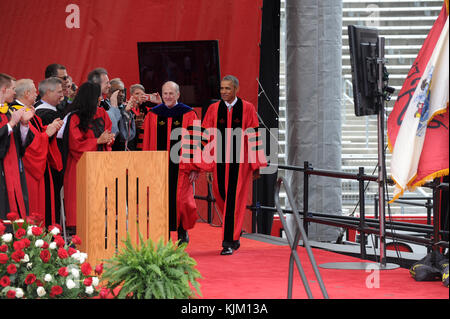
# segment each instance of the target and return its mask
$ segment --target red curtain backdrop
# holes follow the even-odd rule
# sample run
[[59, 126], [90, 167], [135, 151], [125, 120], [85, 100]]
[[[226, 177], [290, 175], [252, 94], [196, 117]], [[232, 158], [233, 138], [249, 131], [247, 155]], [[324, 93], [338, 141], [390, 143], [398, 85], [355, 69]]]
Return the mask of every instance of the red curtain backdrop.
[[2, 14], [0, 40], [0, 71], [18, 78], [31, 78], [37, 83], [44, 78], [44, 69], [48, 64], [59, 63], [66, 66], [69, 74], [78, 85], [85, 81], [89, 71], [100, 66], [108, 70], [110, 78], [119, 77], [124, 81], [126, 86], [139, 82], [137, 42], [209, 40], [219, 40], [221, 75], [234, 74], [240, 79], [241, 87], [240, 96], [257, 105], [257, 79], [259, 72], [259, 50], [262, 9], [262, 0], [114, 0], [0, 0], [0, 10]]

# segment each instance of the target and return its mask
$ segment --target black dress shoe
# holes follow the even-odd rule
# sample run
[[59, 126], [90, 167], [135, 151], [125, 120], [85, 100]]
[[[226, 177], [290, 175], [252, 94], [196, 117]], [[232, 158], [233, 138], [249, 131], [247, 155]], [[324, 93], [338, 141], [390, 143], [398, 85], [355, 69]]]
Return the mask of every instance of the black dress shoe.
[[179, 245], [183, 244], [184, 243], [189, 243], [189, 239], [188, 232], [185, 230], [181, 228], [178, 228], [178, 235]]
[[224, 247], [221, 252], [220, 254], [223, 255], [232, 255], [234, 251], [234, 249], [230, 247]]

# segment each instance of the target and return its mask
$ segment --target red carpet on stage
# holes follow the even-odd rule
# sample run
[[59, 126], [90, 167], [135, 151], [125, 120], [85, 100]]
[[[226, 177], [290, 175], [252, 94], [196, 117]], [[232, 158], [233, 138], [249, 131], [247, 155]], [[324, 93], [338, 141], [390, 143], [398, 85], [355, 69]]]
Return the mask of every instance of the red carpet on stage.
[[[241, 237], [241, 247], [232, 256], [221, 256], [221, 228], [211, 226], [205, 223], [197, 223], [194, 229], [189, 231], [190, 241], [186, 250], [198, 263], [197, 267], [203, 277], [200, 281], [201, 286], [202, 298], [209, 299], [285, 299], [287, 295], [288, 267], [290, 253], [289, 247], [271, 244]], [[382, 270], [377, 272], [362, 270], [340, 270], [319, 268], [330, 299], [449, 299], [449, 290], [440, 281], [428, 282], [416, 282], [410, 275], [408, 269], [402, 268], [391, 270]], [[321, 291], [305, 250], [302, 246], [297, 250], [311, 288], [314, 298], [323, 299]], [[319, 249], [313, 249], [314, 256], [318, 265], [331, 262], [360, 262], [360, 259]], [[294, 265], [294, 273], [293, 298], [306, 300], [307, 296], [296, 267]], [[176, 231], [170, 236], [176, 239]]]

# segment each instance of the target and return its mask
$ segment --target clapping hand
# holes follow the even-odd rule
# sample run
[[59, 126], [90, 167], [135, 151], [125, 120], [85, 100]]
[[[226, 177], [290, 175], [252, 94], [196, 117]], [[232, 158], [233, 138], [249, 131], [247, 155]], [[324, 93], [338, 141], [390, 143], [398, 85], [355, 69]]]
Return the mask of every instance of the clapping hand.
[[110, 145], [111, 144], [114, 142], [115, 135], [114, 134], [107, 130], [105, 130], [99, 137], [97, 140], [97, 144], [106, 144]]
[[22, 115], [20, 120], [22, 125], [23, 125], [27, 126], [29, 121], [35, 114], [35, 112], [33, 108], [27, 108], [23, 107], [24, 111]]
[[13, 111], [11, 115], [10, 120], [8, 123], [12, 129], [14, 127], [21, 121], [21, 119], [25, 111], [25, 108], [21, 108], [21, 109]]
[[64, 122], [61, 119], [57, 118], [53, 121], [53, 122], [48, 125], [46, 129], [46, 132], [49, 137], [53, 136], [55, 133], [59, 131], [59, 130], [62, 126]]
[[119, 90], [117, 90], [113, 92], [110, 97], [111, 106], [116, 107], [118, 107], [118, 102], [117, 98], [118, 96]]

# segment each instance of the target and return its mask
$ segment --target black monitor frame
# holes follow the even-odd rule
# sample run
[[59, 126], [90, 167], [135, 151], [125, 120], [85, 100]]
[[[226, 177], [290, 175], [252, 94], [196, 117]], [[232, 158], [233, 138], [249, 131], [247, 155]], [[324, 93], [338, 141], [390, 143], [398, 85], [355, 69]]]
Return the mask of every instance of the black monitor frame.
[[380, 44], [378, 30], [361, 26], [349, 25], [348, 30], [350, 57], [352, 76], [353, 94], [355, 113], [356, 116], [372, 115], [377, 114], [379, 110], [378, 95], [378, 64], [377, 64], [379, 48]]
[[[220, 68], [219, 47], [218, 40], [199, 40], [195, 41], [171, 41], [149, 42], [137, 42], [138, 51], [139, 71], [140, 82], [145, 88], [147, 93], [161, 92], [161, 85], [167, 81], [175, 81], [180, 87], [180, 102], [187, 104], [192, 107], [205, 107], [212, 100], [220, 99], [220, 78], [221, 80]], [[152, 80], [147, 79], [145, 72], [151, 72]]]

